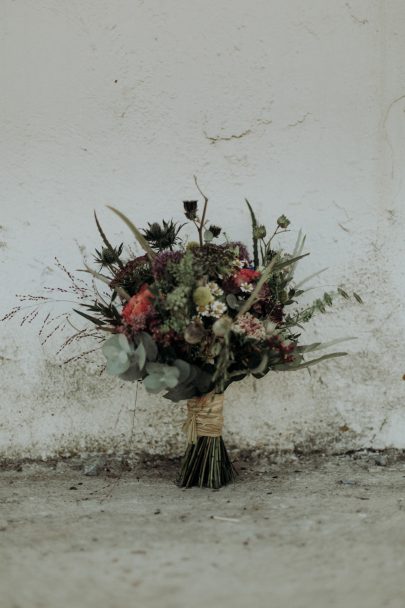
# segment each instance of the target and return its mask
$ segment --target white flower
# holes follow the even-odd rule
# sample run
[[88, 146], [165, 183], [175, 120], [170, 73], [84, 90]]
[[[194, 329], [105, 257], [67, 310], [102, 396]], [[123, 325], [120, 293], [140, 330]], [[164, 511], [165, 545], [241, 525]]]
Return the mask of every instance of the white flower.
[[211, 305], [211, 316], [216, 317], [214, 318], [219, 318], [224, 314], [227, 312], [227, 306], [222, 302], [218, 300], [214, 301]]
[[248, 264], [248, 260], [242, 259], [244, 260], [236, 259], [234, 262], [234, 266], [239, 269], [245, 268]]
[[223, 291], [216, 282], [209, 282], [207, 285], [207, 286], [210, 290], [213, 296], [219, 297], [223, 295], [224, 292]]
[[278, 325], [270, 320], [266, 320], [265, 322], [264, 320], [264, 325], [267, 337], [268, 336], [270, 336], [275, 333], [275, 330], [277, 326]]
[[250, 293], [253, 291], [254, 287], [254, 285], [246, 282], [242, 282], [240, 286], [241, 291], [246, 293]]
[[208, 317], [211, 316], [210, 305], [205, 305], [207, 306], [198, 306], [197, 309], [199, 315], [202, 316]]

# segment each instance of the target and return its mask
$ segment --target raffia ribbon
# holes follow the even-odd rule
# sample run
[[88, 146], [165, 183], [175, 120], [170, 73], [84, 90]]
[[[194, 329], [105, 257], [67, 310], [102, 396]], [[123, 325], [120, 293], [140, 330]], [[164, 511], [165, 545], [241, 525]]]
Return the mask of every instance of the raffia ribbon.
[[223, 414], [224, 398], [224, 394], [215, 394], [213, 392], [203, 396], [190, 399], [187, 403], [187, 418], [183, 426], [183, 430], [187, 435], [188, 443], [195, 444], [200, 436], [212, 437], [218, 437], [222, 435], [224, 419]]

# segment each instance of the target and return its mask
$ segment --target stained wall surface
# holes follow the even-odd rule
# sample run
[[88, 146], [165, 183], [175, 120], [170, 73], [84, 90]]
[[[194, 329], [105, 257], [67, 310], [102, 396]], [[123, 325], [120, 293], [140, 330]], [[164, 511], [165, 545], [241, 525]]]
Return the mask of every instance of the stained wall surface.
[[[86, 0], [2, 0], [0, 11], [1, 216], [0, 221], [1, 313], [13, 307], [15, 293], [44, 293], [45, 286], [67, 285], [63, 272], [54, 265], [55, 255], [70, 269], [76, 269], [99, 243], [93, 220], [94, 208], [114, 242], [131, 238], [125, 228], [104, 206], [113, 203], [142, 226], [161, 217], [182, 220], [181, 200], [195, 198], [194, 173], [210, 199], [209, 217], [240, 241], [249, 241], [250, 233], [244, 198], [248, 197], [263, 222], [270, 224], [282, 213], [289, 215], [293, 230], [284, 241], [289, 245], [301, 227], [307, 234], [311, 255], [299, 269], [303, 276], [328, 266], [328, 271], [314, 280], [314, 296], [339, 283], [362, 294], [364, 305], [344, 304], [318, 319], [307, 333], [307, 340], [351, 336], [359, 338], [347, 344], [349, 357], [293, 374], [274, 374], [259, 383], [249, 380], [230, 388], [227, 398], [225, 435], [230, 444], [273, 451], [405, 447], [405, 324], [404, 207], [405, 105], [405, 3], [401, 0], [248, 0], [220, 0], [210, 3], [199, 0]], [[0, 325], [0, 457], [42, 457], [92, 450], [178, 453], [184, 441], [180, 429], [184, 408], [99, 374], [98, 361], [65, 363], [56, 338], [41, 346], [38, 321], [19, 327], [19, 321]], [[71, 304], [61, 301], [52, 308], [59, 315]]]

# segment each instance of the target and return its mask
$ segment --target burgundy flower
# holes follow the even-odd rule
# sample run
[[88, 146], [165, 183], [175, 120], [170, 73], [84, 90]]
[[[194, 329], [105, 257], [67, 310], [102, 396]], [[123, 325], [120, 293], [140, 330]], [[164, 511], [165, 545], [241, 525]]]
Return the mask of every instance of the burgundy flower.
[[178, 251], [165, 251], [160, 253], [156, 256], [154, 260], [152, 269], [155, 280], [161, 280], [165, 277], [167, 265], [170, 263], [179, 263], [183, 256], [183, 253]]

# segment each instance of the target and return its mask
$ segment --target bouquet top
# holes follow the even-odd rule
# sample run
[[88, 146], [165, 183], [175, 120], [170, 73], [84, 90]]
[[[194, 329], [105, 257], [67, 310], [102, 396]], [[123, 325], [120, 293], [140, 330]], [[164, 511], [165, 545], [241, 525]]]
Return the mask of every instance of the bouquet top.
[[[290, 222], [285, 215], [279, 216], [271, 232], [259, 222], [250, 204], [246, 201], [252, 225], [252, 239], [250, 247], [229, 238], [221, 228], [208, 220], [208, 200], [195, 183], [204, 201], [200, 204], [195, 200], [183, 202], [185, 218], [196, 229], [196, 241], [181, 237], [184, 224], [178, 224], [172, 220], [149, 223], [147, 228], [140, 230], [119, 210], [111, 208], [126, 224], [143, 250], [142, 255], [125, 254], [124, 244], [112, 245], [95, 215], [96, 224], [102, 241], [102, 247], [96, 249], [93, 268], [86, 265], [84, 271], [93, 275], [92, 287], [83, 288], [83, 282], [76, 282], [73, 274], [60, 265], [71, 281], [71, 290], [78, 301], [75, 311], [94, 325], [91, 334], [101, 340], [108, 373], [130, 381], [142, 381], [147, 391], [160, 394], [173, 401], [193, 398], [212, 392], [223, 393], [230, 384], [249, 375], [262, 379], [269, 371], [290, 371], [300, 369], [329, 358], [347, 354], [337, 352], [306, 359], [307, 354], [340, 342], [340, 338], [328, 344], [302, 344], [300, 340], [303, 326], [317, 312], [325, 312], [336, 296], [349, 297], [343, 289], [325, 293], [309, 305], [299, 306], [305, 280], [298, 283], [293, 279], [297, 263], [308, 254], [304, 252], [305, 237], [299, 232], [293, 252], [285, 252], [276, 244], [278, 236], [289, 230]], [[34, 309], [24, 316], [22, 323], [33, 320], [38, 313], [37, 306], [49, 299], [41, 296], [23, 296], [22, 300], [32, 300]], [[89, 335], [84, 329], [69, 337], [65, 345]], [[16, 306], [5, 318], [12, 317], [23, 308]], [[52, 318], [48, 313], [40, 333]], [[96, 284], [100, 280], [106, 289], [100, 290]], [[354, 298], [361, 303], [361, 298], [354, 293]]]
[[294, 281], [294, 272], [297, 262], [307, 254], [303, 253], [305, 239], [300, 232], [294, 250], [291, 254], [275, 248], [275, 237], [289, 229], [290, 221], [282, 214], [271, 233], [259, 223], [251, 206], [247, 203], [252, 223], [252, 254], [243, 243], [230, 240], [219, 227], [207, 221], [208, 200], [200, 190], [204, 200], [200, 211], [198, 201], [184, 201], [184, 212], [187, 220], [196, 227], [197, 241], [185, 241], [181, 236], [182, 226], [172, 221], [154, 222], [141, 232], [121, 211], [111, 208], [129, 227], [144, 251], [143, 255], [123, 260], [123, 244], [115, 248], [105, 235], [96, 216], [97, 226], [103, 241], [103, 248], [95, 253], [99, 271], [86, 267], [87, 271], [108, 285], [111, 291], [108, 304], [97, 297], [92, 303], [81, 303], [82, 310], [75, 311], [90, 320], [108, 336], [102, 348], [107, 361], [106, 371], [125, 380], [141, 380], [148, 391], [155, 394], [163, 391], [165, 398], [176, 401], [202, 395], [212, 391], [221, 393], [233, 382], [249, 375], [262, 379], [270, 370], [287, 371], [299, 369], [331, 357], [341, 356], [346, 353], [332, 353], [307, 361], [304, 354], [326, 346], [321, 344], [300, 345], [302, 323], [308, 322], [316, 311], [324, 312], [332, 303], [335, 295], [348, 296], [341, 288], [335, 293], [326, 293], [309, 306], [299, 308], [298, 299], [305, 292]]

